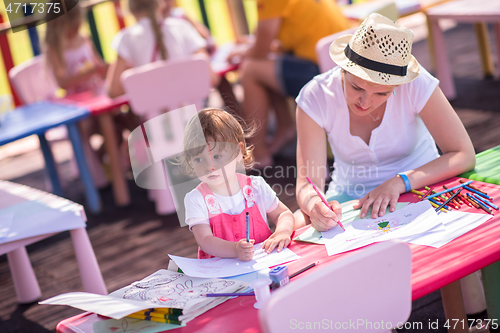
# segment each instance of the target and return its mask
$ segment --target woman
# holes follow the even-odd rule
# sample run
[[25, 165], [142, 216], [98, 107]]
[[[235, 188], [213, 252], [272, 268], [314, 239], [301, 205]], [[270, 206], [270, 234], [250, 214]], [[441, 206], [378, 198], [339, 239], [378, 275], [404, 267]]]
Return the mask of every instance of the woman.
[[[303, 88], [297, 98], [298, 149], [297, 154], [297, 199], [301, 211], [296, 212], [297, 228], [310, 222], [316, 230], [324, 231], [336, 226], [341, 216], [340, 202], [352, 199], [360, 199], [356, 208], [361, 208], [361, 217], [365, 217], [372, 206], [372, 218], [383, 216], [388, 205], [393, 212], [400, 194], [443, 180], [475, 167], [475, 152], [465, 128], [438, 86], [438, 81], [422, 68], [411, 54], [413, 35], [412, 31], [378, 14], [371, 14], [361, 25], [354, 35], [340, 37], [330, 46], [330, 55], [339, 66], [316, 77]], [[306, 175], [323, 189], [326, 176], [326, 132], [335, 160], [332, 180], [326, 193], [331, 210], [326, 207], [307, 180]], [[443, 154], [438, 154], [436, 144]]]

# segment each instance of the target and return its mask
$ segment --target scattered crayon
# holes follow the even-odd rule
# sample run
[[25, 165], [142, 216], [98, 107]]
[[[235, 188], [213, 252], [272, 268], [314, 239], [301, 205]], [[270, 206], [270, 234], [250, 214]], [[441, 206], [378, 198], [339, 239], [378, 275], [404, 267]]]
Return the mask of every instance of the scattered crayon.
[[[487, 193], [483, 191], [471, 184], [468, 185], [468, 186], [475, 190], [487, 195]], [[464, 183], [465, 181], [461, 179], [459, 181], [460, 183]]]

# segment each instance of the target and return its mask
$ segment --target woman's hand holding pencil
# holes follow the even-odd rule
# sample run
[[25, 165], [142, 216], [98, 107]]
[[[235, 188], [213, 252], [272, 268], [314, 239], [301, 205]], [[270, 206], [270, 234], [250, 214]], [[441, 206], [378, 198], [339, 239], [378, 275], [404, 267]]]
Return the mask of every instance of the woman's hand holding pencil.
[[336, 201], [327, 202], [324, 197], [314, 184], [309, 177], [306, 177], [308, 181], [314, 189], [320, 199], [315, 202], [311, 210], [310, 221], [311, 219], [311, 224], [316, 230], [321, 231], [326, 231], [338, 225], [345, 231], [343, 226], [340, 221], [341, 217], [342, 210], [340, 204]]
[[249, 261], [253, 259], [254, 251], [253, 243], [256, 241], [251, 238], [249, 242], [246, 241], [246, 239], [242, 239], [236, 243], [236, 251], [238, 259], [242, 261]]

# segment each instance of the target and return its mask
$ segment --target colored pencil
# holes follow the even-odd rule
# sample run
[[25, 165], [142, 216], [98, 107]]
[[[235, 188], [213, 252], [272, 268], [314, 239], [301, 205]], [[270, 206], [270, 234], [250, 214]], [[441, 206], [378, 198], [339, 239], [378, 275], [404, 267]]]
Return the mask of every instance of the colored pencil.
[[[327, 201], [326, 200], [309, 177], [305, 177], [312, 186], [318, 195], [326, 206], [333, 211], [333, 209], [329, 206]], [[345, 231], [345, 229], [340, 220], [336, 223]]]
[[315, 266], [316, 264], [317, 263], [313, 263], [303, 268], [296, 272], [292, 273], [289, 277], [290, 279], [298, 275]]
[[212, 293], [202, 294], [202, 296], [209, 297], [223, 297], [242, 296], [255, 296], [255, 294], [254, 292], [251, 292], [247, 293]]
[[478, 195], [474, 193], [472, 193], [472, 197], [473, 196], [479, 201], [491, 207], [496, 210], [499, 210], [499, 207], [485, 199]]
[[492, 211], [486, 206], [477, 200], [469, 193], [467, 193], [468, 198], [473, 202], [475, 202], [479, 207], [485, 211], [490, 214], [492, 214]]
[[439, 210], [448, 203], [457, 195], [461, 192], [462, 189], [459, 189], [458, 191], [448, 198], [448, 200], [447, 200], [436, 209], [436, 213]]
[[[440, 205], [433, 203], [435, 202], [429, 201], [434, 208], [438, 208], [439, 206]], [[445, 213], [449, 211], [445, 210], [447, 209], [441, 208], [441, 211], [445, 212]]]
[[464, 188], [473, 193], [475, 193], [487, 199], [492, 200], [492, 197], [489, 196], [480, 192], [475, 190], [472, 188], [468, 186], [464, 186]]
[[410, 192], [418, 195], [423, 196], [424, 194], [424, 193], [413, 189], [411, 190], [410, 191]]
[[249, 212], [246, 212], [246, 240], [248, 244], [249, 241]]
[[[458, 207], [459, 209], [462, 203], [460, 199], [460, 197], [458, 194], [452, 201], [458, 205]], [[455, 193], [456, 192], [452, 190], [452, 191], [447, 193], [449, 196]], [[445, 190], [448, 189], [444, 184], [443, 187]]]
[[428, 195], [432, 193], [432, 189], [430, 189], [424, 194], [423, 194], [419, 200], [420, 201], [424, 200]]
[[[471, 184], [467, 185], [475, 190], [487, 195], [487, 193], [483, 191]], [[461, 179], [459, 181], [460, 183], [464, 183], [465, 181]]]
[[142, 312], [153, 312], [165, 314], [180, 315], [184, 314], [182, 309], [174, 308], [150, 308], [141, 311], [135, 312], [135, 314], [139, 314]]
[[443, 194], [459, 188], [461, 188], [471, 183], [472, 183], [472, 179], [471, 181], [455, 186], [441, 192], [439, 192], [435, 194], [433, 194], [427, 197], [428, 199], [430, 198], [434, 198]]
[[[428, 200], [434, 205], [436, 206], [434, 207], [439, 207], [442, 203], [443, 202], [439, 202], [433, 199], [426, 198], [428, 199], [426, 200]], [[450, 208], [446, 205], [445, 205], [440, 209], [450, 210]]]
[[149, 321], [164, 323], [174, 324], [181, 325], [182, 323], [181, 321], [175, 320], [165, 319], [148, 316], [143, 315], [131, 314], [125, 317], [144, 320]]

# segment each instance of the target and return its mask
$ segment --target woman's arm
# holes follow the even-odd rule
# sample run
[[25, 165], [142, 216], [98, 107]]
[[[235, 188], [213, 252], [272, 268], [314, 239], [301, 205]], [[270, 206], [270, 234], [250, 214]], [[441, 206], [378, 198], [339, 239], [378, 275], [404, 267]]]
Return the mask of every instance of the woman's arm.
[[268, 213], [268, 217], [276, 224], [276, 228], [274, 233], [266, 240], [263, 243], [263, 249], [268, 253], [272, 252], [277, 245], [278, 247], [277, 251], [280, 252], [282, 249], [287, 247], [291, 241], [291, 236], [293, 232], [294, 228], [294, 219], [293, 215], [286, 205], [279, 201], [278, 206], [272, 212]]
[[[305, 177], [309, 177], [316, 186], [320, 189], [325, 189], [325, 180], [327, 175], [326, 154], [326, 140], [325, 131], [299, 107], [297, 107], [296, 116], [298, 140], [297, 141], [297, 184], [296, 193], [298, 205], [304, 214], [308, 216], [312, 225], [316, 230], [325, 231], [337, 225], [341, 211], [341, 207], [337, 201], [328, 202], [332, 210], [326, 206]], [[304, 225], [306, 221], [297, 221], [295, 227], [296, 229]]]
[[247, 242], [243, 239], [237, 242], [227, 241], [214, 236], [209, 225], [204, 224], [193, 225], [192, 230], [196, 240], [201, 249], [208, 254], [223, 258], [237, 258], [243, 261], [248, 261], [252, 259], [254, 251], [253, 246], [254, 240]]
[[[412, 189], [419, 188], [447, 179], [474, 168], [475, 164], [475, 153], [472, 143], [461, 121], [439, 87], [437, 87], [420, 113], [421, 118], [440, 149], [443, 155], [414, 170], [403, 170], [409, 179]], [[405, 183], [398, 175], [385, 182], [360, 200], [360, 207], [362, 204], [361, 217], [365, 217], [369, 206], [373, 205], [372, 219], [383, 215], [389, 204], [391, 212], [395, 210], [395, 206], [400, 194], [405, 192]]]
[[120, 77], [123, 72], [131, 67], [127, 63], [122, 57], [118, 55], [116, 61], [110, 65], [106, 78], [106, 87], [109, 97], [114, 98], [123, 95], [125, 92], [122, 86], [121, 82]]

